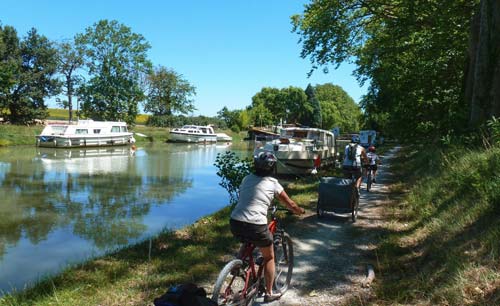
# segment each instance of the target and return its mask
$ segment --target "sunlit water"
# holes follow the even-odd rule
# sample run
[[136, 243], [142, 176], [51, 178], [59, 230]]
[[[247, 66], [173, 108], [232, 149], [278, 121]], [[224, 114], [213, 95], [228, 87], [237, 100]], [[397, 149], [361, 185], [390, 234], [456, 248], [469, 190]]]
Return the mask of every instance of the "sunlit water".
[[0, 149], [0, 290], [0, 294], [23, 288], [41, 277], [56, 273], [67, 266], [150, 237], [165, 229], [176, 229], [191, 223], [203, 216], [214, 212], [228, 204], [228, 193], [219, 185], [220, 179], [213, 164], [218, 153], [230, 150], [244, 156], [248, 155], [249, 149], [246, 144], [234, 145], [207, 145], [160, 144], [153, 146], [138, 147], [134, 152], [128, 147], [82, 149], [57, 149], [26, 147], [13, 147]]

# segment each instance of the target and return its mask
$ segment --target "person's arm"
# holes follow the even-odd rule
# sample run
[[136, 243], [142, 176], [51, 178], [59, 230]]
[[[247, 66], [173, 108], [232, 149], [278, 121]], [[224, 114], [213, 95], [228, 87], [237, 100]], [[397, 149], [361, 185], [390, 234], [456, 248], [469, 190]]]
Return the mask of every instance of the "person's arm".
[[298, 206], [287, 194], [284, 190], [278, 196], [279, 201], [286, 205], [289, 210], [298, 215], [303, 214], [305, 214], [305, 209]]

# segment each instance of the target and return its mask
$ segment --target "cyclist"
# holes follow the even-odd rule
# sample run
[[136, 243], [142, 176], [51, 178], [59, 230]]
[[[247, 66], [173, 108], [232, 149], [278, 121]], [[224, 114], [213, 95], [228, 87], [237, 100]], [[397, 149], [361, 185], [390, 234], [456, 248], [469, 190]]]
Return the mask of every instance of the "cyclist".
[[354, 174], [356, 181], [356, 186], [358, 190], [358, 196], [361, 184], [362, 178], [362, 165], [368, 163], [368, 159], [365, 148], [360, 145], [360, 139], [358, 135], [354, 135], [351, 139], [351, 143], [347, 144], [345, 148], [343, 164], [343, 170], [346, 177], [350, 178]]
[[276, 166], [277, 159], [272, 153], [266, 152], [262, 152], [254, 158], [254, 163], [255, 173], [247, 175], [243, 180], [239, 188], [239, 199], [237, 204], [231, 214], [230, 223], [231, 231], [235, 237], [251, 242], [258, 247], [262, 254], [263, 258], [265, 286], [265, 291], [264, 301], [268, 302], [276, 300], [281, 297], [281, 293], [273, 293], [272, 290], [275, 273], [273, 238], [268, 228], [267, 221], [267, 210], [276, 196], [288, 209], [297, 215], [304, 214], [305, 210], [297, 205], [287, 194], [284, 189], [277, 180], [271, 176]]
[[372, 178], [372, 182], [375, 183], [376, 183], [376, 179], [377, 167], [379, 163], [380, 165], [380, 159], [378, 155], [376, 153], [376, 149], [373, 145], [369, 147], [368, 150], [367, 156], [369, 160], [369, 168], [367, 169], [368, 171], [371, 169], [373, 173]]

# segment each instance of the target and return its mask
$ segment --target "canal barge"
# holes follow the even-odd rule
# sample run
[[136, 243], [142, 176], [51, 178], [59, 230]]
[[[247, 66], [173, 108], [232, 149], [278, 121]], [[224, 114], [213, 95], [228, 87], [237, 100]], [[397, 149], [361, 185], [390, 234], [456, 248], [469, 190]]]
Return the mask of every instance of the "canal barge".
[[36, 145], [40, 147], [70, 148], [75, 147], [88, 147], [111, 146], [116, 146], [136, 143], [132, 132], [128, 131], [127, 126], [125, 122], [104, 121], [80, 120], [75, 124], [47, 124], [40, 135], [36, 136]]
[[257, 155], [261, 152], [271, 152], [277, 157], [278, 161], [276, 169], [276, 174], [290, 174], [295, 175], [315, 173], [320, 167], [324, 167], [333, 164], [336, 156], [335, 141], [335, 137], [333, 133], [329, 131], [316, 128], [297, 127], [281, 128], [279, 138], [266, 142], [262, 145], [257, 145], [253, 155]]

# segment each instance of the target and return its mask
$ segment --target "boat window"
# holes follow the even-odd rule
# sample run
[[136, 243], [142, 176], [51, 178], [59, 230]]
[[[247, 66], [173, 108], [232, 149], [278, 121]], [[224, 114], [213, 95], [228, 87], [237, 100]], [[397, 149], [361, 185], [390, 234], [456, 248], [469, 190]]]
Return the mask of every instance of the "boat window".
[[299, 138], [307, 138], [307, 131], [295, 131], [294, 136], [294, 137]]
[[100, 131], [102, 130], [98, 129], [94, 129], [93, 132], [95, 134], [100, 134]]
[[121, 132], [127, 132], [127, 127], [126, 126], [122, 126], [121, 128]]
[[118, 132], [120, 132], [120, 126], [112, 126], [111, 132], [113, 133]]
[[88, 129], [76, 129], [75, 135], [76, 134], [88, 134]]

